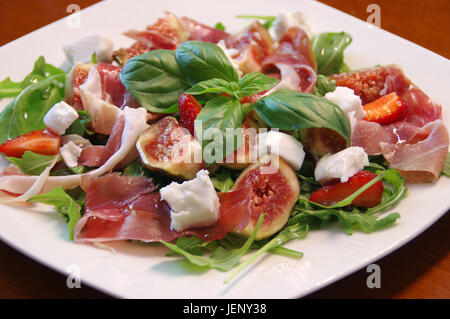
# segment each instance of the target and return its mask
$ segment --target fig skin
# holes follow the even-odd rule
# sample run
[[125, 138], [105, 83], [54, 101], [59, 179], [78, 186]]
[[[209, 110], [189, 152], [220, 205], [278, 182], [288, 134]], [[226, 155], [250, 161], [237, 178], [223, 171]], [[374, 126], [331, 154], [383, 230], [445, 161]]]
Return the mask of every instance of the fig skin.
[[[189, 180], [195, 178], [197, 172], [205, 167], [203, 161], [199, 163], [194, 162], [194, 152], [200, 152], [201, 159], [201, 147], [193, 138], [189, 132], [181, 127], [175, 118], [168, 116], [151, 125], [142, 135], [141, 135], [136, 144], [137, 149], [142, 163], [149, 169], [155, 172], [170, 176], [176, 179], [183, 180]], [[174, 158], [171, 153], [175, 149], [187, 150], [188, 154], [179, 155]], [[187, 157], [187, 161], [182, 159]]]
[[333, 154], [339, 152], [347, 147], [347, 142], [344, 137], [343, 137], [336, 132], [330, 129], [326, 128], [309, 128], [301, 131], [300, 136], [305, 150], [313, 156], [317, 160], [327, 154]]
[[[247, 226], [240, 232], [234, 232], [240, 236], [249, 237], [252, 233], [259, 217], [261, 213], [264, 213], [264, 219], [256, 235], [255, 239], [260, 240], [271, 236], [283, 228], [287, 222], [291, 214], [292, 209], [297, 201], [300, 194], [300, 183], [294, 171], [282, 158], [272, 155], [266, 155], [259, 158], [257, 162], [247, 167], [239, 176], [231, 190], [235, 190], [247, 187], [251, 187], [252, 195], [250, 220]], [[262, 171], [262, 168], [273, 170], [268, 173]], [[274, 168], [269, 167], [273, 163]], [[278, 160], [278, 168], [276, 166]]]
[[[252, 162], [254, 162], [255, 157], [252, 157], [255, 152], [256, 140], [256, 136], [260, 127], [256, 121], [248, 116], [244, 118], [242, 125], [244, 138], [244, 143], [235, 152], [230, 154], [224, 158], [224, 163], [219, 163], [221, 165], [234, 170], [242, 170], [246, 168]], [[254, 135], [249, 129], [255, 129]]]

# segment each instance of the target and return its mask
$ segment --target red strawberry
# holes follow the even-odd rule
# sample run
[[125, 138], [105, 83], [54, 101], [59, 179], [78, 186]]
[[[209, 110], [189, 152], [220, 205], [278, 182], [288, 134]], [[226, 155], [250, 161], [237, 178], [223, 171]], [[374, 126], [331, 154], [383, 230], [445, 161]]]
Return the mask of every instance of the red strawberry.
[[[332, 205], [346, 198], [362, 187], [376, 177], [376, 174], [366, 171], [361, 171], [349, 178], [348, 182], [343, 183], [339, 182], [332, 182], [327, 184], [310, 195], [310, 201], [322, 204], [323, 205]], [[382, 194], [384, 187], [382, 181], [378, 181], [352, 201], [352, 205], [364, 207], [373, 207], [381, 203]]]
[[55, 155], [58, 153], [61, 146], [61, 136], [55, 133], [51, 132], [47, 130], [36, 130], [7, 141], [0, 145], [0, 153], [3, 153], [7, 156], [21, 158], [25, 151], [31, 151], [35, 153], [46, 155]]
[[202, 107], [196, 100], [193, 96], [185, 93], [180, 96], [178, 104], [179, 110], [180, 118], [179, 122], [181, 126], [189, 130], [192, 135], [194, 135], [194, 122], [197, 116], [201, 112]]
[[406, 110], [407, 106], [402, 100], [396, 93], [390, 93], [390, 94], [383, 96], [376, 100], [363, 106], [363, 107], [367, 114], [364, 119], [368, 121], [376, 122], [383, 125], [392, 123], [398, 121], [406, 115]]

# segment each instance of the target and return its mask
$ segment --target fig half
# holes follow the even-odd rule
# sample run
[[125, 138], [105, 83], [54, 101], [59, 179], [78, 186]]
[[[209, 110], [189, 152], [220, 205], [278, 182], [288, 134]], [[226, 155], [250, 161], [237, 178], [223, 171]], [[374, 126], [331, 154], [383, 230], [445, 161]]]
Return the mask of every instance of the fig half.
[[250, 205], [250, 220], [245, 229], [237, 234], [247, 237], [251, 235], [261, 214], [264, 214], [264, 218], [255, 238], [257, 240], [267, 238], [282, 229], [288, 220], [293, 207], [297, 201], [300, 193], [300, 185], [297, 176], [293, 170], [282, 158], [272, 155], [267, 155], [259, 158], [257, 162], [247, 167], [241, 174], [236, 181], [232, 189], [233, 190], [250, 187], [252, 199]]
[[195, 178], [197, 172], [205, 167], [202, 160], [202, 152], [200, 144], [193, 138], [189, 131], [181, 127], [175, 118], [167, 116], [150, 126], [140, 137], [137, 142], [136, 146], [143, 164], [152, 171], [161, 172], [176, 178], [189, 180]]

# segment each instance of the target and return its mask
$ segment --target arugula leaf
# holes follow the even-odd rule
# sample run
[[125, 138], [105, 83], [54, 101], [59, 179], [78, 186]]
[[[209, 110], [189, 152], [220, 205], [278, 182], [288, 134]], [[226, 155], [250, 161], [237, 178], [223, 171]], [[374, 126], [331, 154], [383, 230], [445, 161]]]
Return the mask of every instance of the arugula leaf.
[[350, 143], [351, 130], [349, 122], [345, 113], [337, 105], [326, 99], [310, 94], [288, 90], [281, 90], [262, 98], [254, 105], [255, 110], [265, 123], [271, 127], [286, 130], [296, 130], [306, 128], [328, 128], [337, 132]]
[[50, 174], [52, 176], [61, 176], [76, 175], [85, 173], [89, 171], [90, 170], [94, 169], [93, 167], [81, 166], [78, 166], [74, 167], [68, 167], [61, 169], [52, 170]]
[[221, 48], [214, 44], [206, 42], [192, 41], [186, 41], [179, 46], [176, 51], [176, 60], [182, 73], [183, 73], [186, 79], [193, 84], [203, 81], [213, 79], [215, 78], [230, 81], [238, 82], [239, 78], [237, 73], [233, 66], [230, 62]]
[[51, 156], [34, 153], [30, 151], [26, 151], [21, 158], [10, 157], [6, 157], [6, 159], [18, 167], [21, 171], [23, 173], [27, 175], [40, 175], [51, 163], [54, 160], [55, 156]]
[[226, 28], [225, 27], [221, 22], [217, 22], [215, 26], [215, 29], [222, 30], [220, 31], [225, 31]]
[[7, 140], [32, 131], [46, 128], [43, 122], [43, 118], [53, 105], [61, 101], [64, 97], [65, 73], [60, 73], [28, 86], [12, 101], [6, 107], [0, 114], [0, 144]]
[[120, 74], [120, 78], [126, 89], [143, 107], [152, 112], [159, 113], [164, 113], [176, 111], [176, 105], [181, 94], [188, 89], [190, 85], [186, 80], [180, 69], [175, 56], [175, 52], [170, 50], [155, 50], [135, 57], [127, 61]]
[[273, 25], [277, 17], [275, 16], [268, 16], [250, 15], [237, 15], [236, 18], [252, 19], [256, 19], [265, 21], [263, 25], [268, 31]]
[[311, 40], [311, 46], [317, 62], [318, 68], [318, 73], [321, 74], [328, 75], [345, 71], [349, 67], [344, 64], [344, 51], [352, 41], [352, 37], [348, 34], [344, 32], [336, 33], [329, 33], [326, 32], [315, 35]]
[[62, 70], [50, 64], [47, 64], [43, 56], [40, 56], [36, 61], [33, 68], [32, 72], [25, 77], [21, 82], [14, 82], [8, 77], [0, 82], [0, 99], [6, 97], [14, 97], [21, 93], [25, 88], [32, 84], [34, 84], [47, 78], [55, 75], [65, 73]]
[[236, 249], [228, 250], [222, 247], [218, 247], [210, 256], [198, 256], [191, 253], [181, 248], [174, 244], [168, 242], [162, 241], [161, 242], [170, 249], [175, 252], [184, 256], [191, 263], [201, 267], [212, 268], [222, 271], [227, 271], [235, 267], [239, 262], [242, 257], [248, 251], [252, 244], [263, 219], [263, 214], [261, 214], [259, 218], [255, 228], [251, 236], [247, 240], [242, 247]]
[[274, 87], [279, 81], [278, 79], [271, 77], [259, 72], [252, 72], [254, 73], [249, 73], [245, 75], [240, 79], [238, 84], [239, 86], [240, 95], [243, 97], [252, 95], [264, 91], [268, 90]]
[[[305, 225], [296, 224], [285, 227], [280, 233], [259, 249], [252, 255], [243, 262], [236, 267], [235, 269], [225, 281], [225, 283], [229, 283], [237, 274], [250, 264], [257, 258], [264, 253], [270, 250], [274, 249], [287, 242], [294, 239], [300, 239], [306, 237], [308, 231], [308, 227], [309, 226]], [[300, 258], [304, 255], [299, 252], [295, 255], [296, 258]]]
[[76, 134], [82, 136], [85, 134], [91, 135], [95, 133], [89, 130], [88, 129], [88, 124], [93, 120], [88, 112], [83, 110], [84, 111], [77, 111], [78, 115], [79, 113], [79, 118], [75, 120], [72, 124], [66, 131], [65, 135], [72, 134]]
[[444, 176], [450, 177], [450, 153], [448, 153], [446, 159], [445, 164], [444, 162], [444, 166], [442, 170], [441, 175], [446, 175]]
[[49, 192], [44, 194], [39, 194], [34, 196], [27, 201], [32, 202], [37, 202], [46, 204], [54, 206], [61, 215], [65, 217], [69, 227], [69, 238], [73, 241], [73, 234], [74, 228], [76, 224], [81, 217], [80, 209], [80, 205], [70, 196], [63, 190], [60, 185]]
[[[184, 236], [178, 238], [175, 245], [180, 249], [181, 249], [193, 255], [200, 256], [204, 255], [203, 254], [202, 246], [204, 246], [206, 242], [198, 237], [192, 236], [188, 237]], [[170, 251], [167, 255], [167, 256], [171, 256], [180, 255], [174, 251]]]
[[234, 184], [234, 181], [229, 170], [227, 169], [221, 168], [221, 170], [212, 174], [211, 179], [211, 181], [216, 189], [220, 192], [227, 192], [231, 189]]
[[[200, 121], [201, 125], [196, 125], [196, 136], [201, 138], [202, 142], [203, 154], [209, 154], [204, 157], [205, 162], [209, 164], [220, 161], [229, 154], [233, 152], [241, 146], [243, 142], [242, 132], [239, 131], [235, 132], [234, 128], [241, 128], [243, 120], [246, 114], [241, 106], [239, 100], [234, 99], [224, 96], [218, 96], [208, 102], [198, 115], [196, 121]], [[227, 147], [227, 143], [234, 142], [232, 147]]]
[[325, 76], [321, 74], [320, 73], [317, 77], [316, 83], [313, 92], [316, 96], [323, 97], [326, 93], [335, 91], [336, 87], [336, 81], [334, 80], [328, 80], [328, 77]]

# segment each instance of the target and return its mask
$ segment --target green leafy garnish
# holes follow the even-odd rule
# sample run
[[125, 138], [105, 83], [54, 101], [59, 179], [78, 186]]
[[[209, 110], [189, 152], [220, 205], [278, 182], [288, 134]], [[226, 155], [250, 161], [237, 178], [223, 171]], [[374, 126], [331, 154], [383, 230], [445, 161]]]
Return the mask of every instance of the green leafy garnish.
[[6, 157], [7, 161], [8, 160], [20, 169], [23, 174], [30, 175], [39, 175], [51, 164], [55, 157], [56, 156], [51, 156], [34, 153], [30, 151], [26, 151], [21, 158], [11, 157]]
[[120, 74], [120, 78], [126, 89], [143, 107], [152, 112], [161, 113], [172, 112], [176, 112], [176, 108], [180, 95], [191, 86], [182, 73], [175, 57], [175, 52], [170, 50], [155, 50], [135, 57], [127, 61]]
[[253, 242], [257, 232], [262, 222], [263, 218], [263, 214], [261, 214], [259, 218], [255, 228], [251, 236], [247, 240], [242, 247], [235, 249], [227, 250], [222, 247], [218, 247], [211, 255], [207, 256], [201, 256], [195, 255], [185, 250], [174, 244], [168, 242], [162, 241], [161, 242], [170, 249], [175, 252], [185, 257], [191, 263], [201, 267], [210, 268], [216, 269], [222, 271], [227, 271], [233, 268], [238, 264], [240, 260], [247, 252], [251, 246]]
[[336, 131], [350, 143], [351, 130], [349, 122], [345, 113], [337, 105], [326, 99], [310, 94], [288, 90], [280, 90], [268, 96], [261, 98], [254, 106], [257, 113], [270, 127], [277, 128], [284, 130], [295, 130], [309, 128], [327, 128]]
[[44, 116], [51, 108], [55, 104], [61, 101], [64, 97], [65, 73], [60, 73], [32, 84], [27, 87], [12, 101], [5, 108], [0, 114], [0, 143], [4, 143], [7, 140], [32, 131], [45, 128], [43, 121]]
[[320, 74], [317, 76], [317, 80], [314, 88], [313, 93], [314, 94], [321, 97], [325, 96], [327, 92], [334, 92], [336, 88], [336, 81], [334, 80], [330, 80], [325, 76]]
[[35, 63], [32, 72], [25, 77], [21, 82], [14, 82], [8, 77], [0, 82], [0, 98], [10, 97], [14, 97], [21, 93], [24, 89], [30, 85], [38, 82], [58, 74], [63, 74], [64, 72], [60, 69], [50, 64], [47, 64], [43, 56], [40, 56]]
[[49, 205], [55, 206], [57, 210], [66, 220], [68, 224], [69, 228], [69, 238], [73, 241], [73, 234], [74, 228], [77, 222], [81, 217], [80, 209], [80, 205], [70, 196], [63, 190], [61, 186], [59, 186], [47, 193], [39, 194], [34, 196], [27, 201], [32, 202], [36, 202], [43, 203]]
[[344, 51], [352, 41], [352, 37], [348, 34], [344, 32], [336, 33], [329, 33], [326, 32], [315, 35], [311, 40], [311, 46], [317, 62], [318, 68], [318, 73], [321, 74], [328, 75], [342, 72], [346, 72], [350, 69], [348, 67], [344, 62]]
[[216, 190], [220, 192], [227, 192], [231, 189], [234, 184], [234, 181], [231, 174], [230, 170], [223, 168], [221, 168], [221, 170], [212, 174], [211, 175], [211, 181], [213, 184]]
[[217, 22], [215, 26], [215, 29], [222, 30], [220, 31], [225, 31], [226, 28], [225, 27], [222, 23], [223, 22]]
[[450, 177], [450, 153], [448, 153], [446, 159], [445, 164], [444, 162], [444, 166], [442, 170], [441, 175], [446, 175], [444, 176]]
[[79, 113], [79, 118], [75, 120], [72, 124], [66, 131], [65, 135], [72, 134], [76, 134], [82, 136], [85, 134], [91, 135], [95, 133], [93, 132], [88, 129], [88, 124], [93, 120], [88, 112], [83, 110], [84, 111], [77, 111], [78, 115]]
[[250, 15], [236, 15], [236, 18], [251, 19], [263, 20], [264, 21], [263, 26], [268, 30], [272, 27], [277, 17], [275, 16], [268, 16]]

